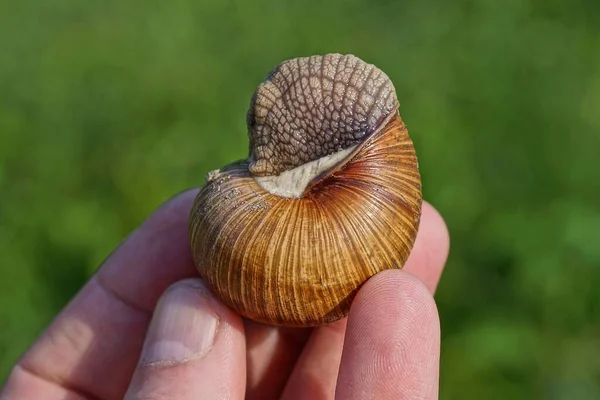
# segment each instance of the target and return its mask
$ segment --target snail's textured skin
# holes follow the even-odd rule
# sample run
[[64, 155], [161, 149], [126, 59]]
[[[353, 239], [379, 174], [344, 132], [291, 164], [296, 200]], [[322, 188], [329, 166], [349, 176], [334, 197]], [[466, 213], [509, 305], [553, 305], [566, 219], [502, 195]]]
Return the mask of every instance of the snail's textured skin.
[[285, 171], [357, 144], [399, 106], [394, 88], [388, 77], [382, 71], [352, 55], [330, 54], [329, 55], [298, 58], [286, 61], [277, 66], [259, 87], [253, 96], [247, 118], [250, 134], [251, 160], [249, 168], [254, 176], [277, 175]]
[[[393, 84], [384, 73], [354, 57], [336, 54], [291, 60], [281, 64], [256, 91], [248, 115], [251, 145], [249, 159], [231, 164], [209, 174], [208, 181], [198, 194], [190, 215], [190, 242], [196, 266], [201, 276], [222, 301], [244, 317], [267, 324], [298, 327], [315, 326], [338, 320], [348, 314], [354, 296], [364, 282], [384, 269], [402, 268], [412, 250], [418, 229], [422, 204], [421, 183], [416, 154], [406, 127], [397, 110], [398, 105]], [[264, 178], [276, 174], [283, 177], [299, 168], [303, 171], [333, 157], [334, 162], [309, 177], [309, 184], [303, 187], [298, 197], [286, 197], [261, 185]]]

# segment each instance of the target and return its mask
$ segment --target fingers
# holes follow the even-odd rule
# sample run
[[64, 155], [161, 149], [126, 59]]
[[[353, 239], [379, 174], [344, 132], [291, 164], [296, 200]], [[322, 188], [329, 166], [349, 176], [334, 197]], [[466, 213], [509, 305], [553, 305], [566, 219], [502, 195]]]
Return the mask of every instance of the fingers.
[[366, 283], [357, 296], [350, 313], [336, 391], [336, 399], [352, 400], [378, 399], [382, 400], [389, 399], [433, 400], [438, 398], [439, 361], [440, 345], [440, 328], [436, 305], [431, 294], [421, 281], [405, 271], [392, 270], [382, 272]]
[[15, 398], [29, 398], [28, 394], [38, 390], [48, 400], [69, 398], [122, 398], [137, 362], [149, 322], [157, 300], [169, 285], [181, 279], [198, 275], [191, 259], [188, 238], [188, 220], [191, 207], [196, 191], [188, 191], [172, 199], [162, 206], [107, 259], [97, 273], [63, 311], [20, 361], [9, 378], [5, 390], [14, 393]]
[[[288, 382], [284, 395], [285, 400], [310, 398], [316, 400], [323, 399], [329, 399], [333, 397], [337, 381], [344, 340], [345, 320], [315, 329], [301, 355]], [[428, 203], [424, 203], [419, 232], [413, 249], [404, 269], [409, 271], [423, 281], [432, 293], [434, 292], [444, 267], [448, 255], [449, 245], [448, 231], [442, 218], [436, 210]], [[401, 286], [395, 290], [402, 291]]]
[[418, 277], [429, 289], [433, 293], [435, 292], [448, 256], [450, 243], [449, 235], [447, 227], [442, 217], [438, 212], [430, 203], [423, 202], [422, 213], [418, 234], [412, 251], [403, 269]]
[[170, 287], [159, 301], [150, 326], [139, 362], [125, 400], [160, 398], [184, 400], [189, 399], [244, 399], [246, 373], [245, 368], [245, 342], [242, 321], [235, 313], [215, 300], [199, 279], [187, 279]]
[[[158, 210], [107, 259], [94, 277], [80, 292], [25, 355], [14, 369], [5, 386], [5, 392], [20, 397], [28, 397], [27, 393], [43, 392], [48, 400], [71, 398], [122, 398], [129, 384], [156, 301], [167, 286], [181, 279], [197, 275], [190, 255], [187, 232], [189, 213], [196, 191], [188, 191], [169, 201]], [[249, 330], [248, 351], [250, 390], [274, 386], [281, 388], [306, 338], [307, 330], [295, 331], [260, 326]], [[428, 266], [447, 256], [433, 251], [420, 251], [429, 240], [435, 241], [440, 248], [447, 242], [446, 232], [442, 222], [443, 233], [430, 235], [426, 233], [440, 223], [428, 223], [432, 210], [425, 203], [420, 233], [406, 268], [434, 288], [442, 268]], [[422, 264], [412, 259], [428, 260]], [[100, 382], [96, 377], [101, 375], [104, 379]]]
[[333, 398], [338, 374], [347, 321], [347, 317], [343, 319], [315, 329], [304, 349], [285, 388], [282, 398], [286, 400], [293, 400], [312, 399], [317, 400]]
[[295, 363], [311, 333], [312, 329], [305, 328], [301, 329], [286, 328], [269, 326], [251, 321], [245, 321], [247, 350], [247, 367], [246, 400], [258, 400], [279, 399], [293, 369]]

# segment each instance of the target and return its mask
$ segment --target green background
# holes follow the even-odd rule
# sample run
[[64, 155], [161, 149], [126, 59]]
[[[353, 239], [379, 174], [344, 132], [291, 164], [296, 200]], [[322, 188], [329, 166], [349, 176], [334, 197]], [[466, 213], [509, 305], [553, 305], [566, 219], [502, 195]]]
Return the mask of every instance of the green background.
[[446, 399], [600, 399], [600, 205], [600, 3], [596, 1], [515, 0], [451, 1], [325, 1], [128, 1], [24, 0], [0, 3], [0, 378], [5, 378], [13, 362], [80, 287], [106, 255], [160, 203], [185, 188], [201, 185], [207, 171], [247, 155], [245, 114], [252, 92], [273, 66], [288, 58], [330, 52], [352, 53], [382, 68], [393, 80], [419, 156], [425, 198], [443, 213], [451, 233], [451, 253], [437, 296], [443, 331], [441, 398]]

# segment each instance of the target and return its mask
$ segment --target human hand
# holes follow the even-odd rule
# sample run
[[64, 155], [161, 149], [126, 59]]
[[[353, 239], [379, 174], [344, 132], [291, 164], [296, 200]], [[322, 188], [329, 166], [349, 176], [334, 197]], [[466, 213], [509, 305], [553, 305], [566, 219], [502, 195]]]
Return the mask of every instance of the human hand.
[[440, 332], [437, 310], [432, 296], [445, 263], [449, 246], [448, 234], [443, 220], [431, 206], [425, 203], [415, 246], [404, 270], [385, 271], [371, 278], [359, 291], [348, 317], [332, 324], [312, 329], [295, 329], [272, 327], [244, 320], [213, 297], [200, 280], [192, 262], [188, 242], [188, 216], [196, 191], [188, 191], [168, 201], [110, 255], [97, 272], [15, 365], [0, 395], [1, 400], [164, 399], [345, 399], [436, 399], [438, 395]]

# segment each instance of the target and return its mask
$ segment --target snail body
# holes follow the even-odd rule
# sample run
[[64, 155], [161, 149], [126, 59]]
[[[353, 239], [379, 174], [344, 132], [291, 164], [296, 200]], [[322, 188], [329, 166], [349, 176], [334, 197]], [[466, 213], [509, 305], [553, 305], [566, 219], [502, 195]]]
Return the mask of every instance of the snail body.
[[332, 322], [346, 316], [357, 290], [370, 277], [383, 270], [403, 267], [414, 244], [420, 218], [422, 201], [420, 176], [414, 147], [399, 113], [395, 90], [388, 77], [375, 67], [351, 55], [330, 54], [289, 60], [277, 66], [255, 92], [247, 117], [250, 139], [250, 156], [211, 173], [197, 196], [190, 217], [190, 239], [194, 260], [201, 276], [224, 303], [246, 318], [271, 325], [306, 327]]

